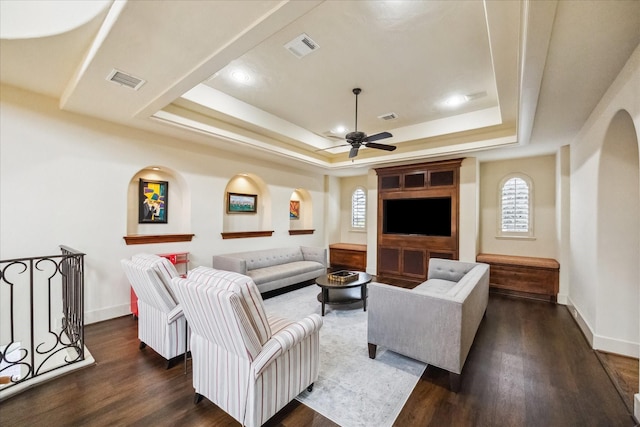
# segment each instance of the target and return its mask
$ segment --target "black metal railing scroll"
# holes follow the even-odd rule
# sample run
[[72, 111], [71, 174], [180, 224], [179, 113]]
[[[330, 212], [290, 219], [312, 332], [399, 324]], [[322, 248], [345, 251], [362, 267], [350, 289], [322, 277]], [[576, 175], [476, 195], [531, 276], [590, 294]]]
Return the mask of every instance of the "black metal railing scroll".
[[57, 255], [6, 260], [0, 260], [0, 391], [50, 372], [84, 360], [84, 254], [65, 246], [60, 246], [61, 254]]

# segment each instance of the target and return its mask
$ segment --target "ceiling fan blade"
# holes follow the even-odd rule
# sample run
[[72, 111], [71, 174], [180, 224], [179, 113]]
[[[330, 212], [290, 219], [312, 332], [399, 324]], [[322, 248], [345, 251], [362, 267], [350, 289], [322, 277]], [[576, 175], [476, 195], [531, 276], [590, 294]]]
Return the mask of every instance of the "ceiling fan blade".
[[382, 133], [375, 134], [367, 137], [364, 141], [367, 142], [377, 141], [378, 140], [388, 138], [393, 136], [391, 133], [387, 132], [380, 132]]
[[355, 146], [352, 146], [352, 147], [349, 153], [349, 158], [353, 158], [357, 156], [359, 148], [359, 145]]
[[365, 143], [365, 147], [379, 149], [387, 151], [393, 151], [397, 148], [395, 145], [391, 145], [375, 143], [367, 142], [369, 143]]

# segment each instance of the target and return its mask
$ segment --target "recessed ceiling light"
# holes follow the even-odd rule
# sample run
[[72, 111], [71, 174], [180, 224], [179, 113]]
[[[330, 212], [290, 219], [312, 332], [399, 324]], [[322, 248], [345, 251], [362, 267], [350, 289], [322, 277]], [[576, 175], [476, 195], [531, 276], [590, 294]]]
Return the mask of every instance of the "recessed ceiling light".
[[341, 125], [334, 128], [332, 132], [338, 134], [345, 133], [347, 130], [348, 129], [344, 126]]
[[240, 83], [248, 83], [250, 80], [250, 75], [247, 73], [241, 70], [235, 70], [231, 73], [231, 77], [236, 81]]
[[466, 102], [467, 102], [467, 100], [466, 96], [462, 95], [453, 95], [448, 98], [444, 101], [444, 105], [445, 105], [449, 107], [456, 107], [461, 105]]

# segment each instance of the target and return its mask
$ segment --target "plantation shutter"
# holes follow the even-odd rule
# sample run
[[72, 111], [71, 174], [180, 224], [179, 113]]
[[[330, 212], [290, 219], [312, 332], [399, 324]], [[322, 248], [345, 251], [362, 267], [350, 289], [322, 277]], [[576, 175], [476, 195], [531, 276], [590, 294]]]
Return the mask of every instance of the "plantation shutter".
[[530, 206], [529, 199], [530, 196], [529, 187], [523, 179], [515, 177], [508, 180], [502, 188], [502, 210], [501, 215], [502, 221], [502, 232], [508, 232], [529, 233]]
[[363, 189], [359, 188], [353, 192], [352, 197], [352, 220], [351, 224], [352, 228], [364, 229], [366, 224], [366, 195]]

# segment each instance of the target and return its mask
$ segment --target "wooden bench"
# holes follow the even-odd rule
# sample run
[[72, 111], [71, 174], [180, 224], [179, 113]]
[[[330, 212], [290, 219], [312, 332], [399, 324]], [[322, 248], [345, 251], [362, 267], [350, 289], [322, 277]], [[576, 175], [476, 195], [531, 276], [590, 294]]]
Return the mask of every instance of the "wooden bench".
[[559, 273], [560, 265], [555, 259], [491, 254], [480, 254], [476, 257], [477, 262], [490, 264], [490, 286], [491, 290], [502, 293], [539, 299], [544, 299], [556, 303], [559, 286]]
[[366, 257], [367, 248], [366, 245], [359, 244], [336, 243], [329, 245], [329, 249], [330, 265], [332, 269], [337, 269], [341, 268], [345, 269], [366, 272], [367, 255]]

